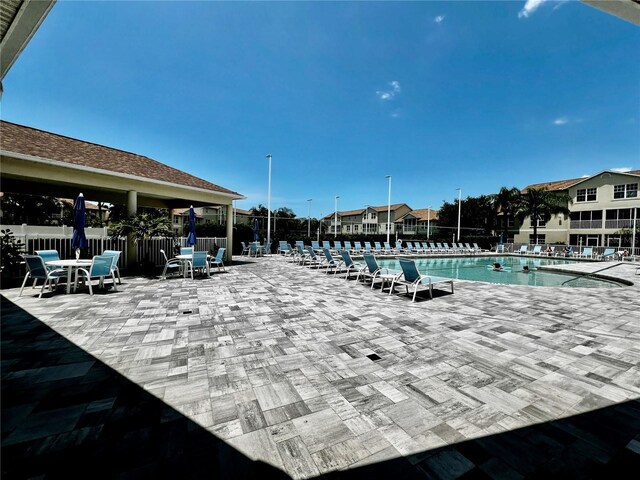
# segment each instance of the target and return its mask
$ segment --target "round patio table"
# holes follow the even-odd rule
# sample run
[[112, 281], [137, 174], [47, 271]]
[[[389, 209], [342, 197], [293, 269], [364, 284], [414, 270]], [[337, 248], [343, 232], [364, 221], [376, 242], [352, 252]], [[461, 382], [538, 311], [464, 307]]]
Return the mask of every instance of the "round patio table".
[[65, 260], [57, 260], [47, 261], [45, 265], [59, 267], [67, 269], [67, 282], [66, 293], [69, 294], [72, 281], [74, 275], [78, 276], [77, 275], [77, 269], [84, 267], [90, 267], [92, 264], [92, 260], [84, 260], [69, 259]]

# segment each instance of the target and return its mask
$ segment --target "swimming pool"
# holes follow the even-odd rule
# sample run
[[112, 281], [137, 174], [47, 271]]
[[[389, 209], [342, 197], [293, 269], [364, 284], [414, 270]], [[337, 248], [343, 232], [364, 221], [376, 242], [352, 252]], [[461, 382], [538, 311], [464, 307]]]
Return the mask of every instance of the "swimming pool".
[[[577, 263], [573, 261], [550, 258], [539, 258], [507, 256], [498, 257], [490, 256], [477, 256], [473, 257], [423, 258], [415, 258], [416, 264], [420, 273], [456, 279], [470, 280], [501, 284], [508, 284], [553, 287], [581, 287], [594, 288], [621, 287], [621, 283], [589, 277], [580, 277], [575, 274], [565, 274], [536, 269], [540, 266]], [[379, 265], [394, 270], [401, 271], [400, 265], [396, 258], [391, 259], [377, 258]], [[493, 271], [492, 266], [493, 262], [498, 262], [504, 267], [504, 271]], [[522, 268], [526, 265], [531, 269], [529, 273], [522, 272]]]

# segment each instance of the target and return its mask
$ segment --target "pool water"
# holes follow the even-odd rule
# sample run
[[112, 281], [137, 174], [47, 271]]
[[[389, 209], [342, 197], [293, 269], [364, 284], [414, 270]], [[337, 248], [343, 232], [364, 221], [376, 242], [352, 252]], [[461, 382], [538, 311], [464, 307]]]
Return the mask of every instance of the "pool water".
[[[536, 269], [540, 266], [577, 263], [573, 261], [550, 258], [513, 257], [509, 256], [500, 257], [474, 256], [476, 257], [422, 258], [415, 258], [418, 269], [422, 274], [438, 276], [456, 279], [470, 280], [494, 283], [551, 287], [581, 287], [594, 288], [621, 287], [620, 283], [589, 277], [581, 277], [575, 274], [567, 273], [558, 273]], [[394, 270], [401, 271], [400, 263], [395, 259], [376, 258], [380, 266]], [[495, 262], [500, 263], [504, 271], [494, 271], [491, 265]], [[526, 264], [530, 268], [528, 273], [521, 271]]]

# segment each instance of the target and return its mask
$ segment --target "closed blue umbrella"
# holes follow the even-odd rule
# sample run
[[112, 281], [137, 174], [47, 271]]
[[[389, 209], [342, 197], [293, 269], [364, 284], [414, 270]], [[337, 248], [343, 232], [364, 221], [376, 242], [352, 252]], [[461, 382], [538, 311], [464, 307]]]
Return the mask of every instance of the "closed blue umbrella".
[[85, 225], [85, 201], [82, 193], [80, 193], [77, 198], [74, 204], [73, 215], [73, 226], [74, 228], [71, 241], [71, 247], [76, 249], [76, 258], [79, 258], [80, 253], [80, 249], [86, 249], [88, 245], [87, 239], [84, 231]]
[[253, 224], [254, 236], [254, 241], [258, 242], [259, 240], [259, 229], [258, 222], [257, 218], [254, 218]]
[[193, 208], [193, 206], [191, 206], [189, 212], [189, 233], [187, 239], [187, 245], [189, 246], [193, 246], [196, 244], [195, 223], [195, 212]]

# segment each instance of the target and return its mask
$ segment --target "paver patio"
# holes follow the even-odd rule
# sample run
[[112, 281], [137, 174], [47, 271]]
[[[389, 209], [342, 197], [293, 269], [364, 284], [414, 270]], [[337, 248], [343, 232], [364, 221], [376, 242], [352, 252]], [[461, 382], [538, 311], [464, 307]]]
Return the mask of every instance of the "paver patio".
[[297, 479], [327, 474], [347, 478], [399, 476], [403, 478], [524, 478], [544, 475], [581, 478], [620, 472], [640, 462], [640, 288], [633, 264], [619, 264], [607, 273], [636, 282], [632, 287], [585, 289], [508, 286], [456, 280], [456, 294], [436, 290], [432, 301], [425, 292], [414, 305], [408, 297], [384, 295], [351, 281], [292, 264], [275, 255], [235, 265], [207, 280], [126, 278], [116, 292], [35, 295], [36, 289], [18, 299], [18, 289], [4, 291], [2, 345], [2, 417], [3, 477], [16, 478], [65, 472], [63, 460], [81, 454], [105, 463], [104, 475], [130, 477], [187, 470], [186, 476], [210, 473], [223, 478], [285, 473]]

